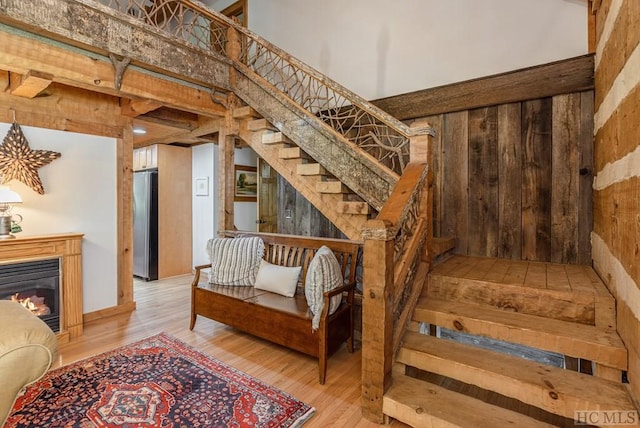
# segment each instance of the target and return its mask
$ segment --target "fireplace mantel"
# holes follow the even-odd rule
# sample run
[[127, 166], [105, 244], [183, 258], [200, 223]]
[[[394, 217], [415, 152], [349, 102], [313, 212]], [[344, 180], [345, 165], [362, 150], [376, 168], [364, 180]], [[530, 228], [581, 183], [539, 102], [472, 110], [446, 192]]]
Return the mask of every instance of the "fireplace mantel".
[[61, 279], [62, 309], [60, 331], [57, 335], [59, 344], [68, 342], [70, 338], [81, 335], [83, 331], [82, 288], [82, 243], [83, 233], [67, 233], [37, 236], [22, 236], [11, 239], [0, 240], [0, 260], [4, 263], [38, 259], [61, 258]]

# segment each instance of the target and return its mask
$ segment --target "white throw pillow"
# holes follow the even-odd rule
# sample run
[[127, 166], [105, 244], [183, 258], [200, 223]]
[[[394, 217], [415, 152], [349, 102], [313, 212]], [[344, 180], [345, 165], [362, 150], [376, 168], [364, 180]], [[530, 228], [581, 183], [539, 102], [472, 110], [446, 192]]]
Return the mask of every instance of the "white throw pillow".
[[294, 297], [301, 270], [301, 266], [295, 267], [286, 267], [272, 264], [264, 260], [261, 260], [255, 283], [254, 288], [272, 292], [288, 297]]
[[224, 285], [236, 285], [249, 286], [254, 285], [259, 267], [264, 253], [265, 246], [261, 238], [257, 237], [242, 237], [240, 238], [216, 238], [208, 240], [207, 249], [212, 265], [209, 278], [209, 282], [213, 284]]
[[[312, 324], [312, 328], [314, 331], [318, 329], [321, 315], [324, 307], [324, 300], [323, 296], [324, 292], [343, 285], [344, 280], [340, 265], [334, 253], [327, 246], [322, 246], [316, 253], [308, 266], [305, 284], [305, 294], [308, 306], [313, 315]], [[341, 294], [332, 297], [330, 304], [329, 314], [334, 313], [339, 306], [342, 298]]]

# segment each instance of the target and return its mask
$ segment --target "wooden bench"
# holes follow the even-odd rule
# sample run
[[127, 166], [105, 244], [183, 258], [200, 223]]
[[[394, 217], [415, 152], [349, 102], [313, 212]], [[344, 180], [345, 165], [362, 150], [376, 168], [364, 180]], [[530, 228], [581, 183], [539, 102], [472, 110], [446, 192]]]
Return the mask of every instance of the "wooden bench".
[[[220, 234], [225, 237], [258, 236], [265, 242], [265, 261], [282, 266], [302, 266], [297, 292], [293, 298], [247, 286], [225, 286], [208, 283], [208, 278], [201, 279], [201, 270], [210, 268], [211, 264], [196, 266], [192, 289], [190, 329], [193, 329], [198, 314], [267, 340], [317, 358], [319, 362], [319, 384], [325, 384], [327, 360], [346, 340], [349, 353], [353, 351], [353, 312], [356, 264], [360, 243], [347, 240], [275, 234], [226, 231]], [[340, 263], [347, 284], [324, 293], [324, 306], [319, 328], [312, 332], [310, 313], [304, 293], [304, 287], [308, 266], [316, 251], [323, 245], [331, 249]], [[343, 293], [342, 303], [332, 315], [328, 314], [331, 297]]]

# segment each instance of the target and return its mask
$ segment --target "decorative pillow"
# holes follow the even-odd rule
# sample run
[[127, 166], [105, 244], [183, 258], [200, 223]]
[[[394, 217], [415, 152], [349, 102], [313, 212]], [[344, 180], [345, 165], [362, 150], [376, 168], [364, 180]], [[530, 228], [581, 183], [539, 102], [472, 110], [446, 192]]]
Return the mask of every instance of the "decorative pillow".
[[216, 238], [208, 240], [207, 249], [212, 265], [209, 277], [209, 282], [213, 284], [226, 285], [236, 285], [249, 286], [254, 285], [265, 248], [264, 243], [260, 237], [243, 237], [241, 238]]
[[[330, 290], [343, 285], [344, 281], [342, 274], [341, 267], [333, 252], [327, 246], [322, 246], [316, 253], [308, 266], [305, 284], [305, 295], [309, 308], [313, 315], [312, 324], [312, 328], [314, 331], [318, 329], [321, 315], [324, 307], [324, 302], [323, 293]], [[342, 298], [342, 294], [332, 297], [330, 304], [329, 315], [336, 311], [340, 303]]]
[[287, 297], [294, 297], [301, 270], [301, 266], [295, 267], [286, 267], [272, 264], [264, 260], [261, 260], [255, 283], [254, 288], [268, 291], [283, 295]]

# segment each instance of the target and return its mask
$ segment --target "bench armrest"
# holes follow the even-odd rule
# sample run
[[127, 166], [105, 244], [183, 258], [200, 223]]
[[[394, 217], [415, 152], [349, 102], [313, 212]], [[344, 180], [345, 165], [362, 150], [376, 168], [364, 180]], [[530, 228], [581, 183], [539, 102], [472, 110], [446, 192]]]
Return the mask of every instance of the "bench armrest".
[[347, 299], [347, 303], [349, 306], [353, 306], [354, 294], [354, 290], [357, 282], [352, 282], [336, 288], [330, 290], [323, 293], [324, 301], [324, 305], [321, 318], [321, 323], [325, 322], [329, 315], [328, 312], [331, 305], [331, 298], [344, 292], [348, 293]]
[[194, 267], [195, 273], [194, 278], [192, 283], [192, 287], [196, 287], [199, 282], [201, 271], [204, 269], [209, 268], [213, 265], [210, 263], [208, 264], [198, 265]]
[[336, 295], [340, 294], [346, 291], [352, 293], [354, 288], [356, 284], [355, 282], [351, 282], [353, 283], [346, 284], [342, 286], [332, 289], [323, 293], [325, 301], [325, 303], [332, 297]]

